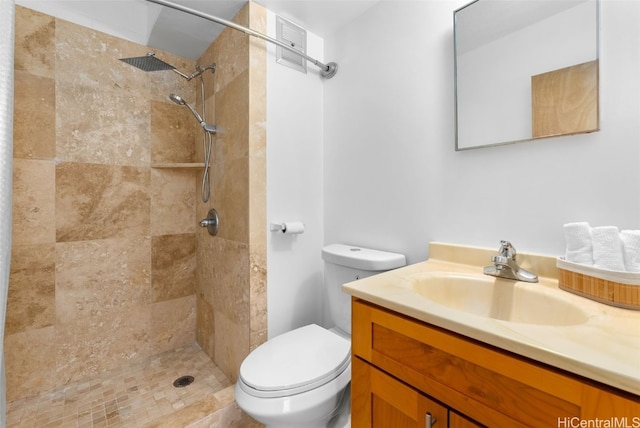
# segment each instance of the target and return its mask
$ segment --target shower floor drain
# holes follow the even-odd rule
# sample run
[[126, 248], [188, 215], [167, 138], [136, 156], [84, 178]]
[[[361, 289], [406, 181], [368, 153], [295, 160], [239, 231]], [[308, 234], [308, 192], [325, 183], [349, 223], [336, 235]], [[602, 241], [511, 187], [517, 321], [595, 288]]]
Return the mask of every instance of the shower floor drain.
[[194, 382], [194, 377], [192, 376], [182, 376], [177, 379], [173, 382], [173, 386], [177, 388], [180, 388], [185, 387], [189, 385]]

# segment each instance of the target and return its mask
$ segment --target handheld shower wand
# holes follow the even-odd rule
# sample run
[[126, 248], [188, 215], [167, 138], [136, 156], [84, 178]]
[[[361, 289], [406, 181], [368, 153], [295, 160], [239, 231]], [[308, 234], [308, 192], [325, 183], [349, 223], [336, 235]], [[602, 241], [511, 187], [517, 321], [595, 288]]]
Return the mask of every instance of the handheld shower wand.
[[180, 96], [172, 93], [169, 97], [173, 102], [179, 105], [187, 107], [198, 121], [205, 131], [211, 133], [216, 133], [216, 126], [207, 124], [197, 111]]

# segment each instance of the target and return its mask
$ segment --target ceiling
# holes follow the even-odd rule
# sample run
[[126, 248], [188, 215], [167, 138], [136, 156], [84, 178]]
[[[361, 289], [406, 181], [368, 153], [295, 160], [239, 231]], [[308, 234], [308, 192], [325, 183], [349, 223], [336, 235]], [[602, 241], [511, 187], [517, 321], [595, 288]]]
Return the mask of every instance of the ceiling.
[[[167, 51], [188, 58], [197, 59], [225, 27], [221, 25], [192, 15], [143, 0], [15, 0], [17, 4], [69, 21], [150, 47]], [[362, 14], [380, 0], [256, 0], [257, 3], [313, 33], [324, 38]], [[170, 0], [176, 3], [212, 15], [229, 20], [244, 6], [247, 0]]]

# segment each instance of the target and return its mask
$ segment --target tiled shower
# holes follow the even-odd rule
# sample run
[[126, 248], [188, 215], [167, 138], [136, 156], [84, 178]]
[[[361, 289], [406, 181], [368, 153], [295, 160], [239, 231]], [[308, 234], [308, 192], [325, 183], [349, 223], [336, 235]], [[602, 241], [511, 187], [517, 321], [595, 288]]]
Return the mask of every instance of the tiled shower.
[[[201, 133], [189, 111], [172, 103], [167, 96], [173, 92], [201, 106], [195, 79], [189, 82], [171, 71], [146, 73], [121, 62], [117, 59], [144, 55], [151, 49], [16, 5], [14, 141], [13, 243], [4, 348], [9, 402], [197, 343], [231, 382], [236, 380], [240, 363], [250, 351], [266, 339], [266, 126], [266, 55], [263, 43], [227, 28], [196, 62], [154, 49], [155, 54], [183, 71], [191, 72], [197, 64], [217, 63], [216, 74], [204, 73], [208, 122], [218, 125], [210, 169], [212, 196], [206, 204], [200, 200], [201, 169], [189, 164], [202, 162]], [[261, 32], [266, 26], [266, 10], [250, 2], [237, 14], [236, 21]], [[215, 206], [222, 220], [218, 235], [213, 237], [196, 225]]]

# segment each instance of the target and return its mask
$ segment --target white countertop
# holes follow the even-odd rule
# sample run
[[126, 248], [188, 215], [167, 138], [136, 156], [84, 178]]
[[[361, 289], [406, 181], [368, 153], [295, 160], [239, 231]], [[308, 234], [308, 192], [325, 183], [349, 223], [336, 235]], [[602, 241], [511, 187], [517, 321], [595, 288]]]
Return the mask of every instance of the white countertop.
[[516, 323], [471, 314], [446, 307], [433, 302], [413, 291], [408, 277], [423, 272], [457, 272], [483, 275], [481, 265], [486, 258], [487, 250], [481, 250], [470, 257], [459, 257], [461, 251], [476, 251], [471, 247], [463, 247], [432, 243], [430, 247], [431, 258], [426, 261], [345, 284], [342, 289], [348, 294], [411, 317], [485, 343], [635, 394], [640, 395], [640, 311], [618, 308], [593, 301], [559, 289], [552, 257], [523, 255], [523, 267], [537, 273], [550, 274], [541, 278], [539, 283], [517, 283], [520, 287], [545, 287], [544, 292], [555, 293], [564, 300], [578, 305], [589, 317], [585, 323], [568, 326], [556, 326]]

